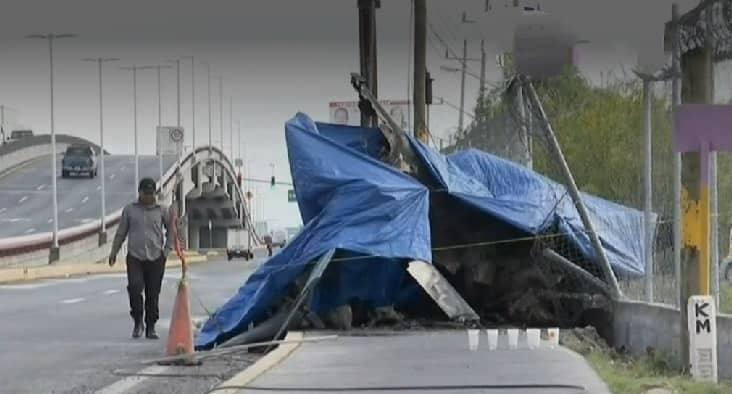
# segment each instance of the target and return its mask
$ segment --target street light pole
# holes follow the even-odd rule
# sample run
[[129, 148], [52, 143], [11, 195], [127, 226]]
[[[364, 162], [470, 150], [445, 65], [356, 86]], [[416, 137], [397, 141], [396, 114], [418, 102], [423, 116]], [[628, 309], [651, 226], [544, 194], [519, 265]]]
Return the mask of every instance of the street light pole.
[[195, 109], [195, 103], [196, 99], [195, 90], [195, 60], [194, 56], [181, 56], [181, 58], [190, 59], [191, 63], [191, 90], [192, 94], [191, 98], [192, 114], [192, 123], [191, 134], [192, 138], [191, 145], [195, 151], [196, 145], [196, 134], [195, 130], [196, 126]]
[[103, 63], [118, 61], [118, 58], [109, 58], [100, 57], [96, 58], [86, 58], [82, 61], [97, 63], [98, 67], [99, 91], [99, 110], [100, 132], [100, 158], [99, 162], [101, 189], [101, 208], [100, 231], [100, 244], [106, 243], [106, 202], [105, 179], [105, 154], [104, 133], [103, 110]]
[[220, 138], [221, 148], [222, 154], [224, 150], [224, 139], [223, 116], [223, 76], [216, 76], [212, 78], [219, 80], [219, 84], [220, 102], [219, 100], [220, 108]]
[[128, 70], [132, 71], [133, 93], [133, 119], [134, 125], [134, 153], [135, 175], [135, 180], [134, 187], [137, 188], [139, 184], [139, 161], [138, 138], [138, 131], [137, 108], [137, 70], [142, 67], [132, 66], [130, 67], [122, 67], [122, 69]]
[[233, 97], [230, 96], [230, 142], [231, 160], [234, 160], [234, 154], [233, 133]]
[[208, 103], [208, 142], [209, 148], [212, 147], [213, 142], [212, 139], [212, 114], [211, 91], [211, 65], [208, 63], [204, 63], [207, 67], [207, 81]]
[[52, 158], [51, 162], [52, 184], [53, 227], [52, 244], [50, 259], [49, 257], [50, 262], [57, 261], [59, 257], [59, 251], [58, 232], [59, 228], [58, 221], [58, 206], [57, 183], [57, 158], [55, 129], [54, 110], [54, 90], [53, 55], [53, 43], [54, 39], [71, 38], [76, 37], [76, 34], [37, 34], [25, 36], [29, 39], [44, 39], [48, 41], [49, 55], [50, 89], [50, 120], [51, 142], [51, 150]]
[[[168, 69], [172, 68], [171, 66], [161, 65], [157, 65], [153, 66], [146, 66], [138, 67], [138, 70], [156, 69], [157, 73], [157, 92], [158, 114], [158, 121], [157, 126], [160, 127], [162, 126], [162, 106], [161, 69]], [[159, 174], [161, 181], [164, 175], [162, 150], [161, 152], [158, 132], [156, 129], [156, 142], [157, 144], [156, 149], [158, 157], [159, 167]]]

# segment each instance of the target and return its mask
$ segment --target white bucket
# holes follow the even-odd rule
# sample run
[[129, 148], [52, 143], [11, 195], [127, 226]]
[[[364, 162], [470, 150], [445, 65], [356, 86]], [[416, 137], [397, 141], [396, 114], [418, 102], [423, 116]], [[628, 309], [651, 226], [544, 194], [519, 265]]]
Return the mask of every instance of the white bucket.
[[508, 347], [510, 349], [516, 349], [518, 346], [519, 329], [507, 329]]
[[529, 349], [534, 349], [539, 348], [540, 344], [540, 329], [527, 329], [526, 331], [527, 345]]
[[498, 346], [498, 330], [496, 329], [489, 329], [485, 331], [487, 331], [488, 345], [489, 350], [496, 350]]
[[467, 330], [468, 338], [468, 342], [470, 351], [477, 351], [479, 344], [479, 342], [480, 330], [476, 329], [469, 329]]

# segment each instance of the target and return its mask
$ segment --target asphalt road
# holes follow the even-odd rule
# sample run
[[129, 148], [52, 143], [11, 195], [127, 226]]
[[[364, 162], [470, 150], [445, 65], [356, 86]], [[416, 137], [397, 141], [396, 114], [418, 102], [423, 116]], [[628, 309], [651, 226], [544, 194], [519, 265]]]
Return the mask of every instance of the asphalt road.
[[[31, 162], [6, 172], [0, 179], [0, 238], [28, 235], [52, 231], [52, 180], [50, 172], [51, 155]], [[57, 178], [59, 217], [59, 229], [72, 227], [99, 219], [101, 211], [101, 178], [76, 178], [62, 179], [59, 174]], [[105, 180], [106, 210], [107, 214], [113, 213], [136, 198], [136, 187], [134, 183], [134, 156], [105, 156]], [[159, 178], [159, 162], [156, 156], [140, 156], [140, 177]], [[174, 165], [174, 158], [168, 156], [164, 161], [164, 171]], [[60, 155], [58, 165], [60, 175]]]
[[[143, 365], [140, 361], [162, 357], [164, 353], [170, 316], [180, 273], [179, 269], [171, 269], [166, 274], [160, 305], [161, 319], [158, 325], [161, 340], [130, 339], [132, 324], [129, 314], [125, 274], [117, 274], [44, 281], [25, 284], [0, 286], [0, 317], [0, 392], [17, 394], [30, 393], [99, 393], [112, 394], [137, 393], [201, 393], [251, 363], [251, 356], [212, 361], [201, 367], [166, 367]], [[233, 295], [261, 260], [245, 262], [242, 258], [231, 262], [220, 260], [192, 266], [190, 270], [191, 307], [194, 320], [207, 317], [206, 309], [213, 311]], [[163, 374], [159, 377], [134, 377], [141, 372]]]

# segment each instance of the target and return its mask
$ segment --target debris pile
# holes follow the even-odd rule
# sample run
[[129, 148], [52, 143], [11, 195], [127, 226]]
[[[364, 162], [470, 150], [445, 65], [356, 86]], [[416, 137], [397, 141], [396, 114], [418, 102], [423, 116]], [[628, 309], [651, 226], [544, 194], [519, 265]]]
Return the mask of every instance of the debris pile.
[[[234, 340], [241, 343], [275, 337], [294, 326], [346, 329], [394, 324], [408, 327], [416, 322], [442, 321], [468, 325], [563, 326], [581, 325], [607, 308], [608, 299], [601, 272], [597, 267], [590, 242], [575, 208], [562, 186], [518, 165], [475, 150], [444, 156], [406, 135], [386, 128], [366, 128], [317, 123], [300, 113], [285, 126], [292, 175], [304, 227], [300, 234], [252, 275], [234, 296], [207, 321], [196, 340], [197, 349], [208, 349]], [[642, 212], [584, 194], [583, 198], [614, 271], [630, 277], [644, 274]]]

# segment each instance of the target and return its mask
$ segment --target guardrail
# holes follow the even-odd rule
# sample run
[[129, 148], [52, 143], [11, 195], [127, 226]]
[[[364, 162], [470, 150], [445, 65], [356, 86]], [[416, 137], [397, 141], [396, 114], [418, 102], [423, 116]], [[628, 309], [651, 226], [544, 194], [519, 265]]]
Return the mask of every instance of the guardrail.
[[[53, 239], [52, 231], [38, 234], [0, 239], [0, 258], [20, 255], [51, 248]], [[158, 183], [161, 188], [169, 187], [171, 181], [175, 180], [179, 167], [184, 168], [201, 153], [215, 152], [218, 156], [218, 161], [225, 163], [224, 168], [233, 179], [237, 179], [231, 162], [219, 148], [204, 146], [195, 149], [174, 165], [169, 168]], [[100, 219], [95, 221], [64, 229], [58, 232], [59, 247], [99, 234], [101, 223]], [[121, 217], [122, 209], [119, 209], [105, 218], [108, 227], [113, 227], [118, 223]], [[235, 189], [241, 201], [246, 202], [245, 195], [237, 183]], [[256, 243], [262, 243], [251, 226]], [[246, 214], [248, 225], [252, 226], [250, 215]], [[34, 146], [31, 144], [27, 144], [23, 147]], [[75, 137], [71, 137], [77, 140], [85, 141]], [[47, 141], [50, 143], [50, 136]], [[44, 136], [31, 138], [40, 138]]]

